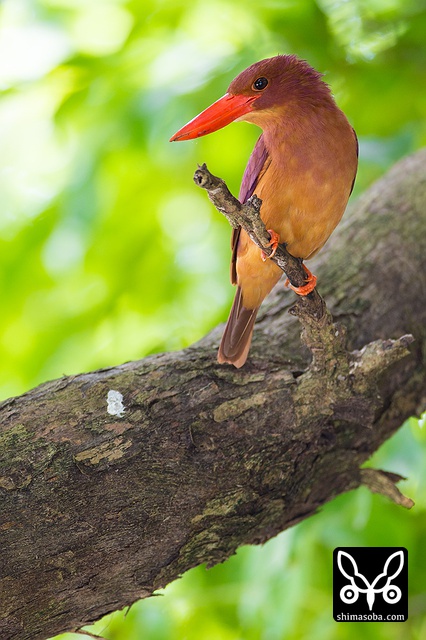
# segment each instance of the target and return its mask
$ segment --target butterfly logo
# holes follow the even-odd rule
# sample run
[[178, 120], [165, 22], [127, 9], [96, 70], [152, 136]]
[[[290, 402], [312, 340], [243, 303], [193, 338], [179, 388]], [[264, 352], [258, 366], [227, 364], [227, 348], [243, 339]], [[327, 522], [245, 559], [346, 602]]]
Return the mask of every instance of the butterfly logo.
[[370, 612], [371, 611], [377, 594], [381, 593], [384, 600], [389, 604], [393, 604], [399, 602], [402, 596], [401, 589], [396, 585], [392, 584], [392, 580], [396, 578], [400, 573], [404, 565], [404, 558], [403, 551], [398, 551], [389, 556], [383, 568], [383, 572], [378, 575], [371, 584], [364, 575], [359, 572], [356, 562], [350, 554], [339, 549], [337, 556], [337, 562], [340, 572], [351, 582], [340, 589], [340, 599], [346, 604], [352, 604], [357, 601], [360, 593], [365, 593]]

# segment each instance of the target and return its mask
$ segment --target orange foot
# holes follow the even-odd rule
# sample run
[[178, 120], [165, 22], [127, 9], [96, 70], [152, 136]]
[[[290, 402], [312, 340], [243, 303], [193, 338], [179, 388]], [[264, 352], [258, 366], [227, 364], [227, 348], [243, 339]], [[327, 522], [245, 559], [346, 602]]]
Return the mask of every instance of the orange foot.
[[263, 261], [265, 261], [269, 258], [272, 258], [275, 254], [278, 247], [280, 241], [280, 237], [278, 233], [271, 229], [267, 230], [270, 235], [270, 242], [266, 245], [272, 247], [272, 251], [270, 255], [268, 255], [263, 251], [261, 251], [261, 257]]
[[306, 284], [300, 287], [296, 287], [291, 284], [288, 277], [285, 282], [285, 286], [291, 288], [297, 295], [305, 296], [312, 292], [316, 285], [317, 277], [311, 273], [309, 269], [302, 262], [302, 265], [307, 276], [306, 280]]

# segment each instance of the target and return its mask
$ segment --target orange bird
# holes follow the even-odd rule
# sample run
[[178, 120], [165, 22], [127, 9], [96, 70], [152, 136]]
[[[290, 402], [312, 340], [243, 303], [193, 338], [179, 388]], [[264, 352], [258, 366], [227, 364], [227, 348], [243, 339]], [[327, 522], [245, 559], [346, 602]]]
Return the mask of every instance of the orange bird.
[[[305, 62], [293, 55], [279, 55], [252, 65], [237, 76], [231, 83], [226, 94], [184, 126], [172, 137], [171, 141], [194, 139], [215, 131], [234, 121], [242, 120], [256, 124], [263, 130], [253, 150], [243, 176], [239, 197], [243, 204], [254, 192], [262, 201], [261, 216], [271, 236], [271, 245], [274, 250], [282, 241], [290, 253], [301, 260], [312, 258], [323, 246], [341, 219], [354, 184], [358, 161], [358, 145], [356, 135], [343, 112], [338, 108], [326, 83], [321, 79], [322, 75]], [[263, 300], [282, 276], [282, 270], [259, 250], [242, 228], [233, 231], [232, 243], [231, 282], [237, 285], [237, 290], [218, 353], [218, 362], [241, 367], [247, 359], [257, 312]], [[315, 288], [316, 278], [303, 264], [307, 275], [306, 284], [299, 288], [289, 285], [298, 295], [307, 295]]]

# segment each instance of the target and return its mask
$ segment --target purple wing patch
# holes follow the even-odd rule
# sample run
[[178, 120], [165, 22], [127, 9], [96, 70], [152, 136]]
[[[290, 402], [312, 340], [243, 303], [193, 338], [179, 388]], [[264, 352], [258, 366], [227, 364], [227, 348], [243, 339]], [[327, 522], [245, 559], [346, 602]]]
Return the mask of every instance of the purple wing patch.
[[[241, 203], [245, 203], [253, 194], [256, 188], [260, 174], [268, 167], [268, 152], [264, 143], [262, 134], [257, 141], [252, 153], [250, 157], [243, 176], [239, 194], [239, 199]], [[231, 280], [232, 284], [237, 284], [236, 262], [238, 241], [240, 233], [241, 227], [233, 230], [231, 241], [232, 256], [231, 261]]]
[[263, 140], [263, 133], [257, 141], [252, 153], [250, 157], [243, 176], [239, 194], [239, 199], [241, 203], [245, 203], [254, 193], [258, 180], [259, 175], [262, 171], [268, 157], [268, 153]]

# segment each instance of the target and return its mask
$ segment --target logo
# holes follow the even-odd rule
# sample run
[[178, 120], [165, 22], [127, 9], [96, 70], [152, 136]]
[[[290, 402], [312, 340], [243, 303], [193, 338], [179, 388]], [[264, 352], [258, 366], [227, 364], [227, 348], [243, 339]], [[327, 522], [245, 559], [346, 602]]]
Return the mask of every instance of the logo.
[[361, 621], [400, 622], [408, 619], [408, 551], [404, 548], [368, 547], [335, 548], [333, 556], [333, 616], [336, 621]]

